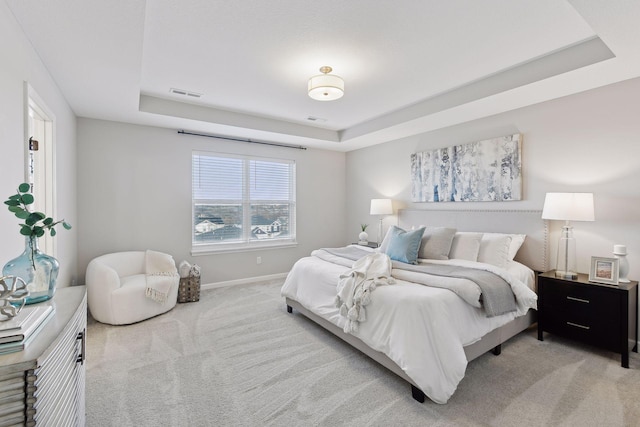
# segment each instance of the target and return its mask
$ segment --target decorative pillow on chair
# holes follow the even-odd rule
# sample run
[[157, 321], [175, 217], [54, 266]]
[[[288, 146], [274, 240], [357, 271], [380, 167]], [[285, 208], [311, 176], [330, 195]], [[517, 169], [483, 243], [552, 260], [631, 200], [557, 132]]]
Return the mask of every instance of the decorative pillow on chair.
[[423, 235], [418, 257], [425, 259], [445, 260], [449, 259], [449, 255], [456, 229], [441, 227], [426, 227]]
[[406, 231], [396, 226], [392, 226], [384, 239], [386, 244], [384, 252], [393, 260], [413, 264], [417, 264], [418, 253], [422, 237], [425, 230], [423, 227], [416, 230]]

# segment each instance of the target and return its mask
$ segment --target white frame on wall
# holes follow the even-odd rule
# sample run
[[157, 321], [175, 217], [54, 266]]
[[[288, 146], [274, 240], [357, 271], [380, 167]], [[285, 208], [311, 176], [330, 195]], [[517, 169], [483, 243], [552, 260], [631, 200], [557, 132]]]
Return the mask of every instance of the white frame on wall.
[[[24, 139], [25, 181], [31, 185], [35, 200], [34, 209], [43, 212], [52, 217], [56, 218], [56, 171], [55, 166], [56, 162], [55, 137], [55, 116], [52, 111], [29, 83], [24, 81]], [[41, 249], [46, 253], [55, 257], [57, 252], [56, 240], [46, 233], [41, 239]], [[38, 156], [36, 158], [29, 149], [29, 140], [31, 136], [39, 142]], [[34, 118], [38, 122], [36, 128], [32, 129]]]

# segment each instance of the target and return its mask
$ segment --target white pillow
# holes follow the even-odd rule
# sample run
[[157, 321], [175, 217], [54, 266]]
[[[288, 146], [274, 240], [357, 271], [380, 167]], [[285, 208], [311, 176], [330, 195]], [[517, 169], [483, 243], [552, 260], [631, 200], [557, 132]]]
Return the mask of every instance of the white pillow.
[[506, 236], [511, 236], [511, 241], [509, 249], [509, 260], [513, 260], [515, 257], [518, 251], [524, 242], [526, 237], [526, 234], [520, 234], [498, 233], [484, 233], [485, 235]]
[[491, 264], [501, 268], [505, 268], [510, 260], [509, 255], [509, 251], [512, 239], [511, 235], [495, 233], [484, 233], [480, 243], [480, 248], [477, 261], [479, 262]]
[[454, 237], [449, 255], [449, 259], [460, 259], [472, 261], [477, 261], [480, 248], [480, 244], [483, 234], [484, 233], [464, 232], [457, 232]]
[[512, 261], [515, 257], [518, 251], [523, 244], [526, 238], [526, 234], [511, 234], [512, 239], [511, 242], [509, 252], [509, 256]]

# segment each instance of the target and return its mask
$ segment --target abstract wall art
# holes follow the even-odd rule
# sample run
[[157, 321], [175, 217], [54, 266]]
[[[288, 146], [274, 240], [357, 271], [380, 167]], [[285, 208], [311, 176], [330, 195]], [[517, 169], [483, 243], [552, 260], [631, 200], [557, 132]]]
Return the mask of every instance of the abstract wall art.
[[522, 194], [521, 133], [428, 151], [411, 154], [412, 202], [480, 201], [504, 201], [521, 200]]

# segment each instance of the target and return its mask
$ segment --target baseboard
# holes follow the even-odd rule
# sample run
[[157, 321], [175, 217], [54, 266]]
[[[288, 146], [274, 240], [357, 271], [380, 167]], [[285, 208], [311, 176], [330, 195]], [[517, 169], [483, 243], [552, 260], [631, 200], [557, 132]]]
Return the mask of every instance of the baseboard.
[[276, 274], [254, 277], [243, 279], [238, 279], [234, 280], [211, 283], [201, 285], [201, 290], [213, 289], [232, 286], [257, 283], [284, 279], [288, 273], [280, 273]]

